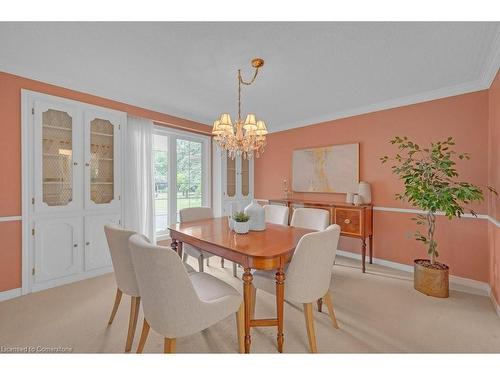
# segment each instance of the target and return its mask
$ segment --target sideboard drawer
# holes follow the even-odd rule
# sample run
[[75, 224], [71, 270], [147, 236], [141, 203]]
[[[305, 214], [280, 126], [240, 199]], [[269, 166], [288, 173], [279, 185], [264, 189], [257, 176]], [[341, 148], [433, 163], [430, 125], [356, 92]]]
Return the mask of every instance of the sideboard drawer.
[[341, 232], [346, 234], [355, 235], [362, 235], [362, 212], [360, 209], [340, 208], [335, 208], [335, 223], [341, 227]]

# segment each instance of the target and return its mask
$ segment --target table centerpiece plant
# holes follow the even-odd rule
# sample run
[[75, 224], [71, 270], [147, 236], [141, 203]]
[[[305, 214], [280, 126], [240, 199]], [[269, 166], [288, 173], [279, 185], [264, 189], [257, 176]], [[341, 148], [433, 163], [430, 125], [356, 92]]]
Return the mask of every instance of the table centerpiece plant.
[[236, 212], [233, 216], [234, 223], [233, 224], [233, 228], [236, 233], [241, 234], [245, 234], [249, 232], [249, 222], [250, 218], [249, 215], [248, 215], [243, 212]]

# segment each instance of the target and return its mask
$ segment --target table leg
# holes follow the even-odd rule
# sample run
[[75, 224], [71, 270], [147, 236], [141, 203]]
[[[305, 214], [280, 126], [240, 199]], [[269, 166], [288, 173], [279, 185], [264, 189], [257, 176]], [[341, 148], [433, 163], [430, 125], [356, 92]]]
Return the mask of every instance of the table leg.
[[251, 311], [252, 286], [253, 275], [251, 273], [249, 268], [244, 268], [244, 272], [242, 278], [244, 285], [243, 284], [244, 304], [244, 315], [245, 337], [244, 343], [245, 349], [245, 353], [250, 353], [251, 337], [250, 333]]
[[366, 249], [366, 240], [364, 237], [362, 240], [362, 272], [365, 273], [365, 267]]
[[283, 345], [284, 339], [283, 328], [283, 324], [284, 316], [283, 318], [284, 306], [284, 285], [285, 275], [282, 267], [277, 269], [275, 278], [276, 280], [276, 293], [277, 315], [278, 325], [277, 340], [278, 350], [281, 354], [283, 351]]
[[177, 253], [182, 260], [183, 252], [183, 242], [178, 242], [177, 247]]
[[176, 252], [177, 252], [178, 242], [177, 240], [173, 239], [172, 238], [171, 245], [171, 249]]
[[372, 264], [373, 262], [373, 235], [370, 235], [369, 238], [369, 263]]

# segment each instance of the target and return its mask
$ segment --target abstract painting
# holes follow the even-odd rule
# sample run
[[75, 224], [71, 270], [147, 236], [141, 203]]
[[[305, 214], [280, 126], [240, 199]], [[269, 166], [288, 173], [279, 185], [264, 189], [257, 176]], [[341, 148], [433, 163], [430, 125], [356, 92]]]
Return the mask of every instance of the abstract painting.
[[292, 187], [295, 192], [341, 193], [354, 192], [358, 192], [359, 174], [359, 143], [354, 144], [334, 145], [330, 146], [306, 149], [294, 150], [293, 155], [293, 164]]

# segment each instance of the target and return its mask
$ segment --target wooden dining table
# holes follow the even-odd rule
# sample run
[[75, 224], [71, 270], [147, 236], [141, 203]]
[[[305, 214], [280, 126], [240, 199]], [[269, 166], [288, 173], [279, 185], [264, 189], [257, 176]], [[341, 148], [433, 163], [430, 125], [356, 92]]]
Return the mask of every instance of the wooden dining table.
[[[244, 271], [242, 278], [243, 282], [244, 306], [244, 329], [245, 333], [244, 346], [245, 353], [249, 353], [251, 345], [251, 327], [266, 327], [273, 326], [277, 327], [277, 347], [279, 352], [283, 351], [284, 336], [283, 327], [284, 296], [285, 280], [284, 268], [291, 258], [298, 242], [303, 235], [313, 231], [308, 229], [267, 223], [264, 231], [251, 231], [246, 234], [237, 234], [229, 228], [227, 217], [222, 217], [174, 224], [169, 226], [172, 249], [182, 257], [182, 249], [183, 243], [189, 244], [202, 250], [216, 255], [241, 265]], [[256, 319], [251, 316], [252, 276], [251, 269], [258, 270], [275, 270], [277, 316], [273, 318]]]

